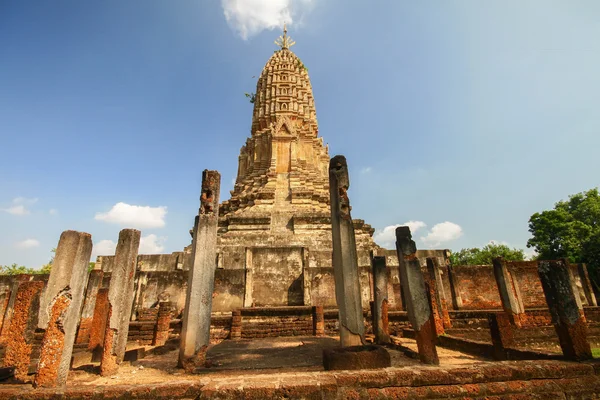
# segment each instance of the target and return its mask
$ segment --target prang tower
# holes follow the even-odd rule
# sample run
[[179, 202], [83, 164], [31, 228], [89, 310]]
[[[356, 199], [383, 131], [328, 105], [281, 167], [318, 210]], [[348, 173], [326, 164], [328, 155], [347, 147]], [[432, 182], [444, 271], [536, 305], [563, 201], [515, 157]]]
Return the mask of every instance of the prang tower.
[[[302, 62], [289, 48], [294, 44], [284, 27], [283, 35], [275, 42], [280, 47], [267, 62], [258, 80], [255, 94], [252, 99], [254, 104], [250, 136], [240, 151], [236, 182], [230, 199], [221, 203], [219, 211], [219, 247], [218, 268], [245, 271], [245, 291], [243, 306], [299, 305], [324, 304], [322, 300], [316, 302], [310, 298], [320, 297], [318, 286], [324, 283], [322, 296], [329, 298], [332, 294], [333, 282], [319, 282], [318, 268], [331, 268], [331, 232], [328, 176], [329, 152], [318, 132], [315, 103], [307, 69]], [[373, 229], [362, 220], [354, 220], [359, 251], [359, 265], [369, 266], [369, 251], [375, 247], [372, 237]]]

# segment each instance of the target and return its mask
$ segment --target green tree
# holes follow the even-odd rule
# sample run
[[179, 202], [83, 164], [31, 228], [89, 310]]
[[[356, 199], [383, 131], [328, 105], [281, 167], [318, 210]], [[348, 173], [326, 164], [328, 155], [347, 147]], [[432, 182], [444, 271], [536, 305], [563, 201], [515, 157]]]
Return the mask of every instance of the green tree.
[[469, 248], [461, 249], [460, 251], [451, 253], [450, 260], [453, 265], [492, 265], [492, 259], [496, 257], [502, 257], [509, 261], [522, 261], [525, 259], [524, 250], [514, 248], [512, 249], [506, 245], [502, 244], [497, 244], [493, 242], [481, 248]]
[[533, 236], [528, 241], [527, 246], [536, 250], [540, 259], [550, 259], [567, 258], [570, 262], [577, 263], [582, 262], [588, 264], [591, 277], [595, 285], [600, 284], [600, 195], [597, 187], [588, 191], [571, 195], [567, 201], [560, 201], [555, 204], [554, 209], [533, 214], [529, 220], [529, 230]]

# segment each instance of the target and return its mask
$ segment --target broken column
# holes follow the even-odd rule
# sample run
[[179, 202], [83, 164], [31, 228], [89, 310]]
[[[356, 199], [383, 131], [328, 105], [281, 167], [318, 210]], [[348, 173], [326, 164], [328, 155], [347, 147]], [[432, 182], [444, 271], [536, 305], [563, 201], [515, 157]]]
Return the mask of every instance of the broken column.
[[361, 297], [355, 235], [351, 214], [351, 209], [347, 192], [349, 185], [349, 175], [345, 157], [338, 155], [331, 159], [329, 167], [329, 174], [333, 253], [332, 258], [334, 273], [336, 299], [339, 311], [339, 329], [341, 346], [353, 346], [365, 344], [364, 333], [364, 324]]
[[313, 336], [324, 336], [325, 332], [324, 313], [323, 306], [313, 306], [312, 308]]
[[578, 360], [592, 359], [590, 344], [587, 337], [587, 328], [582, 310], [578, 307], [570, 276], [568, 263], [565, 259], [557, 261], [538, 261], [538, 270], [544, 293], [564, 356], [569, 359]]
[[6, 303], [6, 306], [2, 323], [2, 329], [0, 333], [0, 342], [5, 340], [10, 331], [11, 322], [15, 305], [18, 288], [22, 283], [29, 281], [30, 275], [20, 274], [13, 277], [10, 291], [7, 292], [8, 300]]
[[103, 280], [103, 271], [99, 270], [92, 270], [89, 274], [87, 288], [85, 294], [85, 298], [78, 332], [76, 340], [76, 344], [88, 343], [90, 338], [90, 332], [92, 328], [93, 318], [97, 294]]
[[432, 273], [435, 280], [435, 288], [437, 295], [437, 299], [441, 311], [440, 314], [442, 321], [444, 329], [450, 329], [452, 326], [449, 314], [448, 307], [448, 302], [446, 298], [446, 293], [444, 288], [444, 284], [442, 278], [442, 271], [440, 265], [439, 258], [433, 256], [431, 268], [429, 262], [427, 264], [428, 272], [431, 276]]
[[199, 214], [196, 218], [193, 234], [192, 253], [192, 264], [189, 272], [188, 281], [186, 303], [184, 311], [180, 345], [179, 366], [187, 369], [202, 361], [203, 353], [210, 342], [210, 334], [212, 303], [216, 265], [217, 246], [218, 207], [220, 187], [220, 175], [218, 171], [203, 170]]
[[522, 320], [524, 320], [524, 311], [518, 298], [518, 292], [516, 292], [514, 283], [505, 261], [502, 257], [497, 257], [492, 260], [493, 264], [494, 274], [499, 292], [503, 308], [513, 324], [518, 327], [522, 327]]
[[38, 327], [45, 330], [42, 341], [38, 368], [34, 382], [35, 387], [53, 387], [65, 385], [71, 361], [72, 353], [83, 304], [84, 291], [87, 285], [88, 271], [92, 248], [91, 234], [74, 231], [64, 231], [61, 235], [56, 251], [54, 260], [49, 278], [40, 300]]
[[597, 306], [597, 300], [592, 288], [592, 285], [589, 276], [586, 264], [580, 263], [577, 265], [577, 269], [582, 285], [587, 302], [588, 306]]
[[108, 288], [101, 288], [97, 292], [93, 316], [88, 346], [88, 350], [93, 352], [92, 361], [101, 361], [102, 355], [102, 350], [104, 342], [104, 338], [108, 317]]
[[167, 341], [169, 337], [169, 333], [171, 318], [172, 303], [169, 301], [161, 301], [159, 304], [159, 309], [158, 313], [157, 322], [155, 328], [154, 336], [152, 344], [154, 346], [159, 346], [164, 345]]
[[17, 380], [24, 381], [27, 377], [29, 370], [33, 345], [34, 333], [37, 327], [41, 293], [44, 286], [44, 282], [38, 281], [36, 282], [27, 282], [23, 283], [18, 287], [14, 307], [14, 311], [10, 330], [7, 333], [5, 343], [6, 348], [4, 359], [4, 367], [15, 367], [14, 375]]
[[441, 298], [437, 284], [434, 258], [428, 257], [426, 260], [428, 274], [426, 280], [426, 290], [427, 288], [431, 307], [436, 336], [443, 335], [444, 331], [443, 314]]
[[488, 323], [490, 330], [490, 334], [494, 350], [494, 358], [499, 361], [506, 360], [506, 348], [514, 347], [515, 343], [514, 337], [513, 324], [509, 315], [505, 312], [501, 312], [499, 313], [492, 313], [488, 314]]
[[413, 240], [409, 227], [404, 226], [396, 228], [396, 245], [399, 263], [400, 277], [406, 300], [408, 316], [415, 333], [419, 355], [421, 362], [429, 364], [439, 364], [439, 360], [435, 343], [436, 339], [432, 312], [428, 302], [428, 298], [425, 286], [425, 282], [419, 261], [416, 255], [416, 246]]
[[108, 291], [108, 315], [104, 338], [100, 371], [102, 376], [112, 375], [117, 372], [119, 366], [124, 360], [132, 308], [135, 295], [134, 282], [141, 231], [133, 229], [124, 229], [120, 231], [115, 255], [114, 264]]
[[373, 279], [374, 291], [373, 322], [373, 332], [375, 336], [375, 342], [381, 344], [390, 343], [388, 312], [388, 279], [385, 256], [372, 256]]

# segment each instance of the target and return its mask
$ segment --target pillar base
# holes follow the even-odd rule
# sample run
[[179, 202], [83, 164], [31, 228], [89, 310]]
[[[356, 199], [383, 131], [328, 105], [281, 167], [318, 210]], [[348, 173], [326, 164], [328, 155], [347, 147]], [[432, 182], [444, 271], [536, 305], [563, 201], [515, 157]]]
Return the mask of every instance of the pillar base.
[[327, 349], [323, 350], [323, 364], [325, 370], [348, 370], [371, 369], [385, 368], [391, 366], [391, 359], [387, 350], [381, 346], [375, 345], [367, 345], [363, 346], [356, 346]]

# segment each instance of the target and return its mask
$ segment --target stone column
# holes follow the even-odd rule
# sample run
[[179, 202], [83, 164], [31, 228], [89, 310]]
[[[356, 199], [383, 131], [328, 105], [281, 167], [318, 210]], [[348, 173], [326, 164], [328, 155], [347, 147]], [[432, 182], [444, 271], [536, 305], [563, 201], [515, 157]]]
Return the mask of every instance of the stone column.
[[14, 311], [11, 325], [11, 329], [7, 333], [5, 343], [6, 348], [5, 352], [4, 363], [4, 367], [15, 367], [15, 378], [20, 381], [26, 381], [31, 361], [31, 356], [33, 347], [34, 333], [37, 327], [41, 293], [44, 286], [44, 282], [38, 281], [36, 282], [27, 282], [23, 283], [18, 287], [14, 307]]
[[372, 256], [373, 279], [374, 293], [373, 320], [373, 330], [375, 337], [375, 342], [379, 344], [390, 343], [388, 312], [388, 280], [386, 262], [385, 256]]
[[579, 263], [577, 266], [578, 271], [587, 302], [589, 306], [597, 306], [597, 300], [595, 295], [592, 289], [592, 285], [589, 277], [587, 268], [586, 264]]
[[64, 231], [61, 235], [57, 248], [49, 279], [41, 297], [38, 323], [38, 327], [45, 330], [42, 341], [38, 369], [34, 382], [35, 387], [48, 387], [65, 386], [71, 361], [74, 343], [83, 305], [84, 292], [87, 285], [88, 271], [92, 248], [92, 239], [90, 234], [76, 231]]
[[357, 256], [354, 228], [350, 212], [351, 209], [347, 192], [349, 185], [349, 175], [345, 157], [338, 155], [331, 159], [329, 167], [330, 199], [331, 208], [332, 240], [333, 248], [332, 261], [334, 272], [336, 299], [339, 311], [339, 329], [341, 346], [352, 346], [365, 344], [364, 333], [364, 326]]
[[169, 301], [163, 301], [159, 303], [159, 308], [157, 321], [153, 340], [152, 345], [157, 346], [161, 346], [165, 344], [168, 339], [171, 319], [171, 315], [172, 303]]
[[502, 257], [497, 257], [492, 260], [493, 264], [494, 274], [499, 292], [503, 308], [508, 315], [514, 325], [518, 327], [522, 325], [521, 321], [524, 317], [524, 310], [521, 308], [520, 303], [513, 286], [512, 278], [507, 268], [506, 263]]
[[492, 341], [494, 348], [494, 356], [497, 361], [506, 360], [506, 348], [514, 346], [515, 342], [513, 329], [511, 319], [507, 313], [502, 312], [500, 313], [492, 313], [488, 314], [488, 322]]
[[90, 333], [90, 337], [87, 349], [93, 352], [92, 361], [101, 361], [104, 341], [104, 335], [105, 335], [109, 309], [108, 304], [108, 288], [100, 288], [97, 293], [91, 328]]
[[242, 320], [241, 311], [238, 309], [232, 311], [232, 316], [230, 334], [230, 339], [234, 340], [238, 340], [241, 339], [242, 327]]
[[444, 289], [444, 285], [442, 277], [442, 273], [440, 265], [439, 258], [435, 257], [432, 260], [433, 266], [433, 270], [431, 271], [428, 262], [428, 271], [433, 274], [435, 279], [436, 291], [441, 312], [441, 316], [444, 329], [450, 329], [452, 326], [449, 314], [448, 307], [448, 303], [446, 297], [446, 293]]
[[4, 325], [5, 316], [7, 313], [9, 303], [11, 296], [11, 289], [7, 289], [3, 292], [5, 293], [0, 294], [0, 341], [2, 340], [1, 335], [2, 329], [3, 323]]
[[436, 336], [442, 335], [444, 334], [443, 309], [439, 291], [437, 286], [436, 273], [437, 271], [435, 266], [437, 259], [430, 257], [426, 259], [427, 268], [428, 272], [426, 282], [426, 287], [429, 291], [429, 295]]
[[396, 244], [401, 276], [401, 282], [405, 295], [408, 316], [415, 333], [419, 355], [421, 362], [429, 364], [439, 364], [439, 360], [435, 343], [436, 339], [434, 328], [434, 323], [431, 309], [429, 305], [424, 279], [419, 260], [416, 256], [416, 246], [413, 240], [409, 227], [405, 226], [396, 228]]
[[447, 266], [451, 296], [452, 296], [452, 305], [454, 310], [459, 310], [463, 307], [462, 298], [460, 294], [460, 291], [458, 287], [458, 282], [455, 271], [453, 266], [449, 263]]
[[104, 272], [100, 270], [92, 270], [89, 275], [87, 288], [85, 294], [85, 298], [80, 323], [76, 340], [76, 344], [89, 343], [90, 333], [92, 326], [95, 304], [98, 291], [102, 284]]
[[203, 170], [201, 204], [199, 212], [195, 222], [192, 249], [192, 265], [189, 271], [186, 302], [183, 318], [183, 325], [181, 335], [179, 359], [179, 366], [184, 367], [189, 363], [193, 364], [200, 351], [210, 343], [210, 334], [212, 303], [217, 252], [217, 232], [220, 183], [220, 174], [216, 171]]
[[141, 231], [133, 229], [124, 229], [120, 231], [108, 293], [108, 315], [104, 338], [100, 370], [101, 376], [107, 376], [116, 373], [124, 358], [126, 348], [131, 312], [135, 295], [134, 282]]
[[323, 306], [313, 306], [312, 308], [313, 336], [324, 336], [325, 333], [324, 314]]
[[562, 260], [558, 261], [538, 261], [538, 271], [546, 299], [564, 356], [569, 359], [578, 360], [592, 359], [590, 344], [587, 337], [587, 327], [583, 315], [583, 310], [578, 308], [569, 272], [568, 262]]
[[6, 307], [2, 324], [2, 330], [0, 334], [0, 341], [4, 341], [10, 331], [11, 322], [15, 305], [18, 288], [22, 283], [29, 281], [30, 275], [20, 274], [13, 277], [8, 301]]

